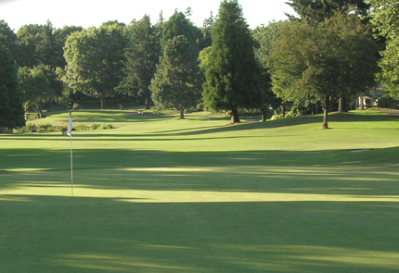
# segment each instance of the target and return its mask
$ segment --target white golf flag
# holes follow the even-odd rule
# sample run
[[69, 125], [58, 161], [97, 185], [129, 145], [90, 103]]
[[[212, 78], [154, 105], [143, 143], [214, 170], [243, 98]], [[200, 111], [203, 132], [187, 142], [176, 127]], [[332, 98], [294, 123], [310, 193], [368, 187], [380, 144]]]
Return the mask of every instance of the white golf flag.
[[72, 117], [70, 112], [68, 124], [67, 135], [71, 137], [71, 135], [72, 137], [71, 132], [73, 128]]

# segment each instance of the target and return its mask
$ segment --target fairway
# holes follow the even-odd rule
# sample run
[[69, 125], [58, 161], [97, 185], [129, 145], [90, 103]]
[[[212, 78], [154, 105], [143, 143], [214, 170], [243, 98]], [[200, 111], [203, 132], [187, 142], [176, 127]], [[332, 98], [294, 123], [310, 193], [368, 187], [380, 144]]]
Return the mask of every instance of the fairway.
[[[187, 114], [183, 121], [171, 114], [132, 114], [128, 111], [106, 110], [82, 110], [72, 113], [74, 124], [112, 124], [114, 129], [73, 131], [74, 178], [73, 193], [71, 198], [70, 167], [70, 139], [58, 132], [44, 133], [0, 134], [0, 273], [132, 272], [155, 273], [199, 272], [208, 273], [284, 272], [289, 273], [349, 272], [392, 273], [399, 271], [399, 119], [373, 110], [330, 115], [330, 130], [321, 130], [322, 117], [318, 115], [264, 122], [248, 122], [228, 126], [229, 117], [199, 113]], [[68, 113], [50, 113], [48, 118], [32, 122], [63, 126], [67, 123]]]

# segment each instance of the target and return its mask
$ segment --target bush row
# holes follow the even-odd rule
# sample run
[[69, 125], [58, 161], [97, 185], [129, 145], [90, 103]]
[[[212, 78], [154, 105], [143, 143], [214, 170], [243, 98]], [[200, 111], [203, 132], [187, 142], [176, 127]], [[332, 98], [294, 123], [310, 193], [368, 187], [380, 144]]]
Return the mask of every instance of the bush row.
[[[49, 132], [58, 132], [65, 131], [68, 129], [65, 127], [57, 126], [53, 126], [50, 124], [32, 124], [28, 123], [25, 127], [20, 130], [19, 133], [26, 132], [36, 132], [40, 133]], [[76, 131], [89, 130], [90, 130], [113, 129], [113, 125], [109, 124], [93, 124], [89, 125], [83, 124], [78, 124], [72, 129]]]

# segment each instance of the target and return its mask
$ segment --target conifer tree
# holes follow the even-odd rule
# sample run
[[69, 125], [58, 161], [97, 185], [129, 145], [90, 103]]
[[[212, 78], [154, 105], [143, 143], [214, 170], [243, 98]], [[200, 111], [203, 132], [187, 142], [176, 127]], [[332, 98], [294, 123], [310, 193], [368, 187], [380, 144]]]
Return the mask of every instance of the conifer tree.
[[130, 42], [125, 54], [126, 59], [125, 68], [125, 76], [119, 88], [118, 89], [126, 91], [141, 101], [145, 103], [146, 109], [149, 109], [149, 102], [151, 99], [151, 91], [148, 89], [156, 69], [156, 65], [159, 61], [160, 47], [158, 30], [151, 23], [150, 16], [146, 15], [141, 20], [133, 22], [130, 28]]
[[205, 68], [206, 83], [204, 85], [203, 95], [205, 104], [210, 108], [214, 110], [231, 110], [231, 123], [239, 122], [238, 108], [243, 107], [256, 107], [260, 94], [259, 86], [260, 66], [256, 59], [254, 51], [254, 44], [249, 27], [243, 15], [242, 9], [237, 0], [225, 0], [221, 2], [218, 16], [212, 28], [212, 45], [209, 51]]
[[163, 55], [157, 68], [157, 70], [151, 82], [150, 90], [152, 91], [152, 99], [154, 102], [156, 108], [163, 109], [173, 108], [180, 112], [180, 118], [183, 119], [185, 110], [196, 105], [200, 97], [200, 80], [198, 63], [197, 61], [198, 51], [192, 47], [185, 36], [181, 35], [169, 39], [164, 48]]

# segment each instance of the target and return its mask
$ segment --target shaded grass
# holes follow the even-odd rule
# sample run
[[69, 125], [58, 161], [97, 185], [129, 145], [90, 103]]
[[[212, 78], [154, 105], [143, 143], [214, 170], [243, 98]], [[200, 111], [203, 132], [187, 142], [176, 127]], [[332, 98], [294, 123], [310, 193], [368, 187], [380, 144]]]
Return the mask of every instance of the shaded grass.
[[[357, 112], [346, 115], [332, 115], [331, 130], [320, 130], [320, 116], [269, 122], [226, 126], [226, 120], [189, 116], [184, 122], [165, 116], [160, 119], [139, 120], [141, 117], [125, 117], [123, 113], [103, 116], [92, 111], [88, 115], [93, 122], [111, 122], [119, 128], [108, 132], [76, 132], [73, 137], [75, 176], [74, 195], [72, 199], [69, 175], [69, 138], [54, 134], [0, 135], [0, 258], [0, 272], [232, 272], [397, 272], [399, 268], [399, 223], [398, 122], [385, 115], [372, 112]], [[82, 112], [81, 120], [89, 118]]]

